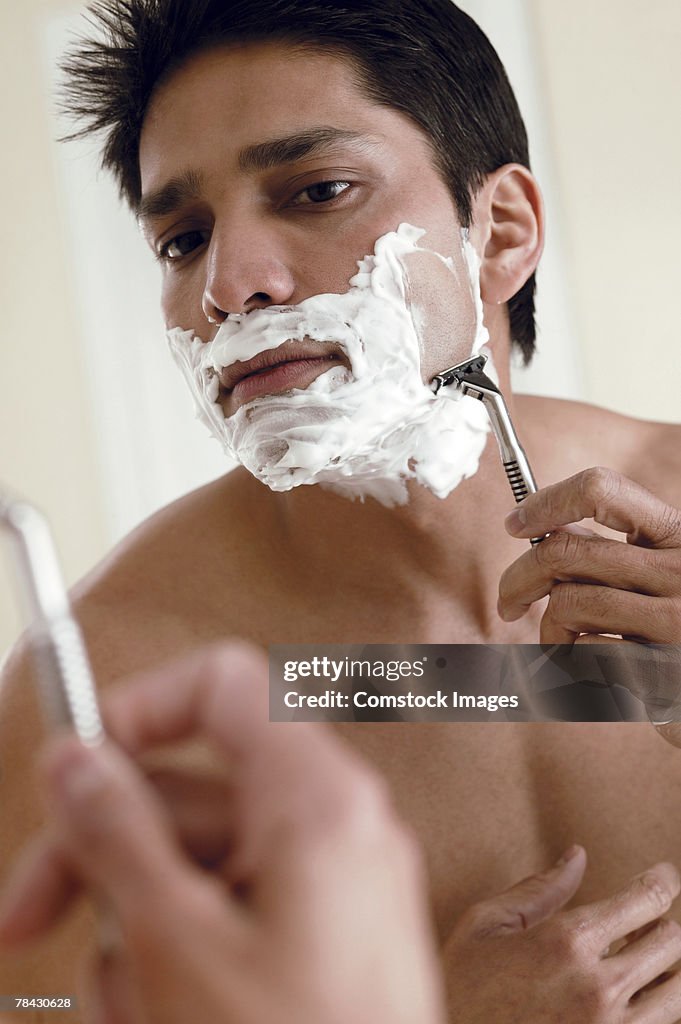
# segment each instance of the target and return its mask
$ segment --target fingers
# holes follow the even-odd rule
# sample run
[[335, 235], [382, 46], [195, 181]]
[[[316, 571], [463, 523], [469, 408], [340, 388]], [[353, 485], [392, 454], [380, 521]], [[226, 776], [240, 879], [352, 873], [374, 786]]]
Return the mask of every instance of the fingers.
[[551, 869], [528, 877], [501, 894], [477, 904], [469, 912], [472, 919], [472, 929], [477, 937], [485, 937], [523, 931], [531, 928], [552, 915], [570, 900], [581, 884], [586, 864], [586, 853], [582, 847], [573, 845]]
[[550, 596], [541, 627], [541, 643], [572, 643], [580, 633], [625, 635], [653, 643], [670, 644], [681, 640], [681, 578], [679, 553], [650, 551], [595, 537], [587, 537], [560, 530], [525, 553], [505, 570], [500, 582], [498, 606], [499, 616], [506, 621], [513, 621], [523, 616], [535, 601]]
[[566, 912], [571, 926], [585, 936], [596, 954], [600, 954], [615, 942], [660, 917], [668, 911], [681, 890], [681, 879], [673, 864], [661, 863], [636, 876], [613, 896], [574, 910]]
[[143, 758], [143, 770], [172, 816], [173, 824], [185, 852], [194, 860], [206, 868], [215, 869], [220, 867], [234, 845], [234, 823], [231, 811], [234, 803], [234, 784], [222, 761], [214, 757], [209, 765], [187, 765], [180, 768], [174, 764], [149, 764], [149, 758]]
[[183, 857], [163, 808], [149, 784], [132, 764], [109, 741], [96, 748], [84, 747], [75, 737], [58, 738], [49, 746], [42, 761], [54, 819], [54, 828], [58, 843], [76, 866], [83, 880], [106, 899], [123, 931], [133, 944], [142, 943], [151, 935], [162, 936], [167, 947], [169, 922], [187, 918], [189, 906], [193, 910], [213, 901], [217, 903], [215, 887]]
[[678, 973], [674, 973], [668, 978], [636, 997], [630, 1005], [628, 1012], [625, 1018], [626, 1024], [677, 1024], [681, 1018], [681, 977]]
[[[239, 790], [256, 766], [260, 774], [268, 774], [267, 795], [275, 792], [283, 799], [295, 797], [294, 784], [305, 776], [307, 797], [313, 790], [323, 795], [326, 786], [332, 785], [337, 762], [355, 761], [333, 734], [317, 724], [290, 723], [283, 729], [269, 723], [268, 664], [260, 651], [244, 643], [231, 643], [206, 649], [143, 676], [135, 677], [118, 687], [105, 704], [105, 721], [110, 734], [129, 752], [137, 754], [157, 745], [198, 735], [211, 741], [232, 764], [239, 777]], [[300, 801], [303, 814], [306, 801]]]
[[[148, 675], [126, 682], [105, 706], [105, 720], [112, 735], [129, 751], [137, 754], [157, 744], [198, 734], [211, 740], [229, 762], [234, 775], [234, 797], [228, 810], [239, 841], [231, 853], [230, 878], [243, 874], [247, 883], [257, 871], [260, 885], [267, 886], [269, 877], [261, 871], [264, 864], [283, 882], [278, 888], [268, 888], [273, 903], [287, 899], [296, 876], [296, 849], [334, 835], [339, 843], [348, 843], [353, 832], [347, 826], [354, 821], [375, 819], [376, 827], [385, 827], [387, 802], [378, 783], [351, 750], [319, 724], [268, 722], [268, 664], [259, 652], [243, 644], [229, 644], [203, 651]], [[282, 880], [286, 872], [290, 872], [287, 885]], [[341, 838], [344, 821], [346, 838]]]
[[[580, 634], [615, 634], [639, 641], [662, 644], [678, 643], [681, 638], [681, 625], [678, 606], [663, 598], [649, 598], [623, 591], [575, 583], [559, 583], [554, 586], [540, 625], [540, 644], [572, 644]], [[601, 643], [607, 643], [607, 639], [601, 635]]]
[[[205, 860], [222, 856], [231, 837], [236, 835], [224, 878], [251, 891], [251, 903], [284, 921], [296, 900], [318, 901], [344, 857], [359, 861], [378, 850], [387, 857], [390, 843], [399, 850], [403, 839], [384, 786], [334, 735], [317, 725], [268, 723], [266, 661], [244, 645], [230, 645], [206, 652], [125, 684], [107, 703], [104, 714], [110, 731], [135, 752], [197, 733], [212, 738], [233, 769], [233, 784], [211, 789], [193, 780], [179, 791], [183, 820], [189, 827], [193, 851]], [[84, 749], [75, 741], [63, 740], [53, 748], [46, 763], [60, 841], [86, 883], [105, 891], [121, 919], [144, 928], [144, 919], [164, 922], [170, 892], [185, 900], [205, 880], [182, 855], [156, 794], [131, 764], [110, 743], [97, 750]], [[50, 878], [40, 877], [46, 866], [29, 872], [31, 880], [15, 890], [17, 904], [30, 905], [35, 885], [58, 892], [67, 880], [52, 869]], [[301, 871], [301, 854], [315, 856], [319, 871]], [[353, 883], [347, 876], [337, 887], [342, 897]], [[48, 927], [54, 913], [36, 923], [34, 930]], [[203, 826], [208, 811], [211, 821]]]
[[620, 542], [595, 536], [587, 537], [561, 530], [553, 533], [540, 544], [531, 548], [506, 569], [500, 580], [498, 611], [502, 619], [511, 622], [521, 617], [534, 602], [548, 595], [557, 582], [575, 581], [585, 584], [593, 584], [646, 595], [673, 597], [681, 594], [681, 584], [676, 559], [671, 559], [659, 553], [631, 547]]
[[584, 634], [578, 638], [570, 651], [571, 673], [575, 681], [600, 680], [609, 685], [619, 685], [626, 688], [645, 705], [650, 720], [657, 726], [677, 718], [681, 712], [681, 646], [673, 645], [638, 644], [622, 639]]
[[[506, 528], [515, 536], [531, 537], [547, 533], [551, 535], [511, 565], [501, 579], [498, 606], [500, 618], [511, 622], [523, 616], [535, 601], [550, 597], [539, 629], [542, 644], [571, 644], [582, 634], [622, 636], [640, 642], [670, 644], [681, 641], [681, 513], [613, 470], [590, 469], [527, 497], [507, 519]], [[587, 517], [627, 534], [628, 545], [578, 531], [570, 524]]]
[[610, 958], [609, 963], [620, 979], [624, 994], [629, 998], [670, 969], [681, 956], [681, 925], [673, 921], [663, 919], [658, 921], [641, 936], [629, 942], [616, 954]]
[[148, 673], [132, 677], [120, 684], [105, 702], [105, 718], [108, 731], [128, 752], [137, 753], [160, 744], [200, 734], [217, 740], [226, 753], [237, 756], [258, 739], [268, 718], [268, 664], [261, 652], [252, 646], [236, 642], [203, 649]]
[[507, 519], [507, 528], [514, 536], [530, 538], [588, 517], [599, 523], [626, 535], [629, 543], [660, 548], [673, 548], [681, 546], [681, 512], [657, 498], [644, 488], [610, 469], [599, 467], [588, 469], [572, 477], [527, 496], [522, 503]]

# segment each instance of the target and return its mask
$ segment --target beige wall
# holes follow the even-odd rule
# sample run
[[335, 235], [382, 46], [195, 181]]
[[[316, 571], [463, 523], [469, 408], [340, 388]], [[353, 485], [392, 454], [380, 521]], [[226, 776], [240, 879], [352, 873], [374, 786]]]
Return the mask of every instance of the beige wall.
[[678, 241], [681, 231], [681, 192], [678, 183], [681, 172], [681, 70], [681, 4], [674, 0], [531, 0], [555, 159], [574, 306], [586, 368], [587, 398], [595, 403], [648, 418], [681, 422], [681, 318], [679, 307], [681, 280]]
[[[46, 13], [68, 11], [69, 6], [58, 0], [24, 0], [0, 7], [0, 65], [2, 69], [3, 149], [0, 188], [3, 199], [3, 226], [0, 253], [0, 280], [2, 284], [2, 312], [0, 342], [0, 480], [36, 501], [50, 515], [70, 581], [79, 576], [103, 553], [106, 543], [92, 422], [80, 354], [76, 306], [69, 267], [70, 254], [64, 248], [48, 132], [48, 108], [41, 55], [41, 21]], [[9, 583], [9, 562], [5, 557], [0, 564], [0, 654], [18, 628], [18, 617]]]
[[[681, 419], [679, 352], [681, 337], [677, 299], [680, 284], [675, 245], [681, 224], [681, 194], [677, 183], [681, 162], [681, 92], [676, 68], [681, 47], [681, 5], [675, 0], [570, 0], [529, 0], [555, 147], [555, 159], [570, 266], [567, 272], [586, 366], [589, 398], [601, 404], [651, 418]], [[74, 580], [104, 553], [109, 542], [94, 434], [94, 422], [87, 397], [70, 252], [66, 251], [52, 157], [42, 61], [41, 20], [81, 6], [64, 0], [26, 0], [0, 8], [0, 55], [3, 72], [3, 135], [8, 144], [0, 169], [4, 200], [0, 274], [3, 307], [0, 352], [0, 478], [30, 497], [50, 514], [69, 580]], [[0, 653], [16, 632], [18, 621], [4, 571], [0, 576]], [[657, 377], [649, 365], [658, 350], [663, 370]], [[645, 374], [639, 371], [641, 356], [645, 357]]]

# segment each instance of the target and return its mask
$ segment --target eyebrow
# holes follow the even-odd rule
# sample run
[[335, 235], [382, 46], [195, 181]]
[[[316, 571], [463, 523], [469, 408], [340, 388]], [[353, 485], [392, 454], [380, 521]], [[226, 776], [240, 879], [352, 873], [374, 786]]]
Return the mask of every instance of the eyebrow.
[[296, 161], [339, 142], [371, 142], [377, 140], [358, 132], [326, 126], [317, 126], [299, 133], [249, 146], [240, 152], [238, 163], [239, 169], [243, 172], [268, 170], [278, 165]]
[[[238, 158], [238, 168], [243, 173], [268, 170], [280, 165], [297, 161], [340, 142], [360, 142], [369, 146], [378, 144], [378, 138], [350, 130], [319, 125], [301, 132], [251, 145], [240, 151]], [[136, 211], [137, 217], [140, 221], [173, 213], [186, 201], [200, 198], [203, 179], [199, 172], [189, 170], [165, 182], [163, 186], [141, 198]]]

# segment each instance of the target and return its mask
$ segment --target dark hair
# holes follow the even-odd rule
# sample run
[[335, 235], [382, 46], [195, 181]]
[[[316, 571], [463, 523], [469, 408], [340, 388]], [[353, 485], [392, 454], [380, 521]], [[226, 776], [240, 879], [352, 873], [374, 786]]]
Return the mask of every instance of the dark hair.
[[[89, 8], [91, 22], [98, 29], [98, 38], [84, 41], [64, 60], [66, 110], [85, 124], [67, 138], [77, 138], [97, 131], [106, 131], [102, 165], [114, 173], [122, 195], [134, 209], [140, 200], [139, 141], [145, 115], [154, 89], [192, 54], [221, 43], [282, 40], [316, 49], [332, 49], [350, 60], [369, 98], [406, 114], [429, 138], [437, 167], [450, 190], [464, 228], [471, 224], [472, 198], [488, 174], [509, 161], [530, 167], [526, 130], [501, 60], [480, 28], [450, 0], [200, 0], [96, 0]], [[534, 301], [535, 275], [508, 302], [511, 336], [529, 363], [535, 344]]]

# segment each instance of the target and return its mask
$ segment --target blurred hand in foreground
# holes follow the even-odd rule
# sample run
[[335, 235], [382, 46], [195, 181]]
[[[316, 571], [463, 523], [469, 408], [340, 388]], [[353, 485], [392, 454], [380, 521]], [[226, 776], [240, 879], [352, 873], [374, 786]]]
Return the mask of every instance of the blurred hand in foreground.
[[[440, 1024], [445, 1020], [441, 977], [426, 907], [425, 884], [419, 849], [394, 812], [383, 783], [348, 747], [317, 723], [268, 723], [267, 663], [252, 649], [237, 644], [211, 650], [120, 686], [106, 701], [106, 723], [113, 741], [89, 750], [69, 736], [51, 740], [42, 766], [54, 823], [26, 853], [8, 889], [0, 921], [0, 943], [13, 948], [48, 933], [84, 886], [112, 913], [119, 935], [90, 964], [87, 1019], [95, 1024], [184, 1024], [191, 1019], [219, 1020], [228, 1024], [338, 1024], [352, 1019], [353, 1024]], [[656, 866], [604, 901], [569, 911], [561, 910], [579, 888], [587, 859], [581, 847], [573, 847], [555, 867], [471, 908], [455, 926], [443, 950], [452, 1020], [460, 1024], [552, 1024], [671, 1024], [681, 1017], [679, 977], [665, 975], [681, 954], [681, 927], [662, 918], [680, 890], [677, 872], [669, 865]], [[194, 779], [161, 795], [131, 759], [189, 736], [211, 741], [228, 770], [222, 781]]]

